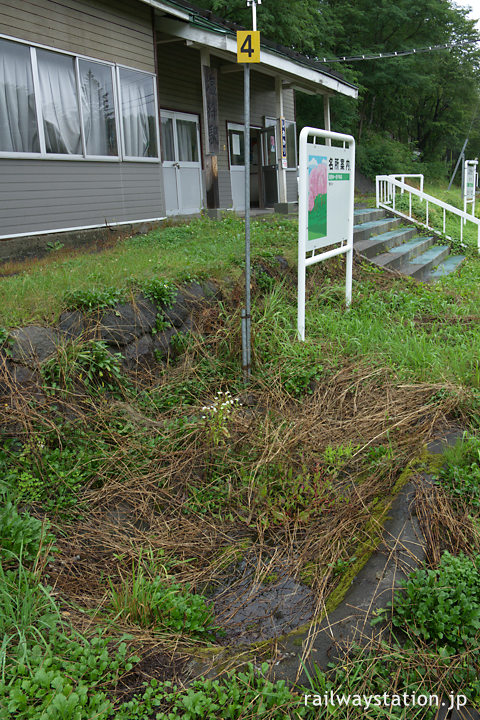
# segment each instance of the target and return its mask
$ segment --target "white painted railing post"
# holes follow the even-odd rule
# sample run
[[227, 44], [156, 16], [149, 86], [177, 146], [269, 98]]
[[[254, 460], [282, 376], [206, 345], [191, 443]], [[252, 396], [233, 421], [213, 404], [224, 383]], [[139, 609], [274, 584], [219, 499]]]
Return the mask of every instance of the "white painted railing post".
[[[384, 175], [376, 176], [376, 186], [381, 189], [377, 194], [377, 207], [383, 208], [395, 214], [408, 220], [412, 220], [425, 227], [441, 234], [443, 224], [443, 233], [447, 239], [451, 239], [446, 233], [446, 211], [460, 219], [460, 240], [463, 244], [463, 226], [467, 221], [477, 226], [477, 240], [478, 250], [480, 254], [480, 219], [462, 210], [424, 192], [424, 178], [422, 174], [406, 175]], [[417, 197], [419, 201], [426, 202], [426, 212], [425, 223], [413, 217], [412, 212], [412, 196]], [[409, 210], [405, 212], [395, 207], [396, 193], [396, 187], [402, 192], [407, 191], [409, 195]], [[443, 209], [443, 222], [437, 227], [430, 225], [430, 204]], [[405, 178], [416, 177], [420, 178], [420, 189], [416, 189], [405, 182]], [[381, 192], [384, 187], [386, 192]]]
[[376, 176], [376, 207], [379, 208], [380, 204], [380, 181], [379, 176]]

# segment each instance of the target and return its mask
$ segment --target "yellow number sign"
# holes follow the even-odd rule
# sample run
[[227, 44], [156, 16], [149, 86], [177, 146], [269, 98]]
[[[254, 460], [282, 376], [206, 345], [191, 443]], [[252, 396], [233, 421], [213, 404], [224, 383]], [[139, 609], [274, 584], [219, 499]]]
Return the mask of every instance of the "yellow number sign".
[[237, 63], [260, 63], [260, 31], [237, 31]]

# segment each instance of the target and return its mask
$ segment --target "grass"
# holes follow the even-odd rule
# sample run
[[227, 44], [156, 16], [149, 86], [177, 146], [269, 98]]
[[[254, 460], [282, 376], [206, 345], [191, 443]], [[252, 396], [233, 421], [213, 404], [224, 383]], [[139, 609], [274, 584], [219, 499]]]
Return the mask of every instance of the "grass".
[[[113, 248], [94, 254], [73, 254], [60, 259], [51, 257], [14, 276], [2, 278], [0, 285], [0, 325], [11, 326], [55, 321], [63, 307], [62, 298], [68, 293], [113, 287], [126, 292], [132, 279], [140, 278], [145, 281], [159, 277], [168, 280], [182, 279], [189, 276], [222, 277], [227, 271], [238, 275], [241, 270], [244, 244], [244, 223], [232, 215], [219, 223], [203, 217], [186, 224], [161, 228], [142, 236], [135, 236], [120, 242]], [[252, 245], [258, 253], [286, 253], [294, 258], [296, 247], [296, 223], [290, 218], [280, 219], [271, 217], [252, 222]]]
[[[196, 331], [186, 337], [179, 360], [153, 372], [129, 376], [117, 366], [115, 386], [100, 393], [76, 382], [65, 382], [77, 355], [57, 358], [55, 367], [46, 366], [50, 392], [28, 399], [17, 393], [0, 406], [3, 428], [0, 464], [10, 523], [1, 537], [7, 564], [0, 574], [0, 624], [5, 633], [0, 682], [0, 718], [130, 720], [226, 717], [231, 719], [322, 717], [319, 708], [305, 708], [297, 691], [268, 677], [278, 658], [275, 641], [254, 650], [255, 668], [241, 668], [228, 632], [233, 621], [216, 611], [215, 596], [220, 592], [226, 607], [234, 607], [247, 576], [252, 598], [262, 581], [274, 590], [278, 577], [308, 578], [315, 621], [370, 546], [382, 499], [392, 496], [406, 466], [437, 431], [453, 421], [470, 427], [474, 435], [480, 425], [478, 348], [480, 344], [478, 316], [480, 260], [472, 253], [458, 273], [430, 286], [355, 264], [352, 308], [343, 310], [343, 262], [337, 258], [308, 271], [307, 342], [296, 340], [296, 291], [293, 278], [278, 273], [269, 258], [280, 253], [292, 260], [296, 252], [295, 220], [270, 218], [253, 223], [252, 246], [270, 272], [253, 274], [253, 378], [246, 391], [240, 371], [240, 304], [244, 239], [241, 220], [230, 217], [218, 223], [204, 219], [129, 239], [100, 254], [55, 259], [0, 282], [3, 326], [57, 318], [67, 289], [88, 305], [103, 287], [129, 292], [132, 275], [138, 284], [197, 276], [214, 276], [225, 283], [225, 301], [199, 316]], [[433, 648], [386, 645], [350, 653], [332, 673], [316, 672], [312, 688], [342, 687], [369, 694], [399, 686], [431, 689], [441, 678], [442, 688], [462, 688], [467, 658], [450, 658], [451, 672]], [[419, 518], [430, 525], [427, 553], [432, 567], [439, 565], [443, 551], [480, 553], [480, 535], [476, 505], [465, 510], [446, 482], [419, 490]], [[186, 684], [185, 665], [219, 655], [230, 675]], [[477, 457], [457, 451], [456, 465], [470, 465]], [[112, 358], [95, 357], [102, 374]], [[355, 716], [339, 710], [338, 720]], [[56, 552], [45, 556], [52, 541]], [[81, 367], [91, 366], [90, 353]]]
[[[345, 312], [335, 304], [342, 287], [335, 284], [314, 288], [308, 301], [307, 332], [309, 343], [317, 347], [321, 344], [328, 347], [326, 355], [335, 357], [339, 355], [370, 359], [375, 364], [388, 365], [406, 379], [458, 382], [480, 388], [480, 378], [477, 352], [480, 342], [480, 326], [478, 322], [478, 309], [480, 301], [480, 292], [475, 278], [480, 270], [480, 260], [472, 259], [460, 272], [459, 277], [443, 279], [437, 286], [419, 285], [413, 281], [399, 280], [387, 288], [380, 288], [373, 277], [354, 284], [354, 300], [349, 311]], [[462, 290], [460, 297], [457, 289], [460, 285]]]

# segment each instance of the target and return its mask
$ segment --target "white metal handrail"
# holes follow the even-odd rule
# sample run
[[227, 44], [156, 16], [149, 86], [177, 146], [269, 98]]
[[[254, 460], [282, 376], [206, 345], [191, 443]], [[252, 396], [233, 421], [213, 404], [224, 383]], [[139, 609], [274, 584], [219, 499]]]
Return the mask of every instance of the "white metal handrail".
[[[391, 177], [398, 179], [405, 184], [405, 178], [413, 179], [418, 177], [420, 186], [419, 189], [422, 193], [424, 189], [424, 174], [406, 174], [392, 174]], [[404, 188], [402, 188], [401, 191], [402, 195], [404, 192]]]
[[[399, 175], [377, 175], [376, 180], [376, 207], [386, 209], [405, 219], [412, 221], [438, 233], [442, 234], [448, 239], [452, 238], [446, 234], [446, 212], [458, 216], [460, 225], [460, 240], [463, 244], [463, 228], [465, 223], [469, 222], [477, 226], [477, 245], [480, 253], [480, 219], [434, 197], [409, 185], [404, 181], [398, 179]], [[443, 230], [429, 223], [429, 211], [430, 205], [436, 206], [443, 209]], [[412, 195], [425, 202], [425, 222], [420, 221], [412, 215]], [[408, 214], [396, 208], [396, 193], [397, 189], [404, 193], [409, 193], [409, 209]], [[403, 178], [412, 177], [408, 175], [402, 175]], [[423, 189], [423, 179], [420, 185]]]

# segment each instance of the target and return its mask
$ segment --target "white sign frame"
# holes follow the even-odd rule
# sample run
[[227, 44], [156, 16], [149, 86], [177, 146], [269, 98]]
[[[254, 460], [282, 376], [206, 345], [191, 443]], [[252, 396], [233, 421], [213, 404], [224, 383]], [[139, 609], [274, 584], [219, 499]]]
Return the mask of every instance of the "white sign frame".
[[[351, 305], [352, 293], [354, 201], [355, 155], [355, 141], [353, 136], [311, 127], [303, 127], [299, 139], [299, 215], [298, 238], [298, 300], [297, 323], [298, 336], [301, 341], [305, 341], [305, 292], [307, 267], [337, 255], [346, 254], [346, 306]], [[326, 171], [327, 183], [325, 196], [324, 223], [325, 234], [313, 239], [309, 237], [309, 192], [311, 163], [316, 160], [319, 166], [325, 159], [330, 172]], [[329, 168], [330, 160], [338, 157], [338, 167]], [[325, 144], [316, 143], [316, 138], [325, 139]], [[332, 145], [332, 140], [342, 143], [341, 147]], [[334, 246], [319, 253], [318, 251], [330, 246]], [[349, 177], [329, 177], [347, 175], [348, 171]], [[310, 136], [314, 138], [313, 143], [309, 141]], [[320, 181], [325, 183], [325, 177]], [[321, 175], [326, 175], [324, 170]]]
[[[477, 165], [479, 160], [466, 160], [464, 164], [464, 176], [463, 180], [464, 196], [464, 212], [467, 212], [467, 203], [472, 203], [471, 214], [475, 215], [475, 210], [476, 188], [478, 180]], [[472, 189], [470, 193], [468, 180], [473, 180]]]

